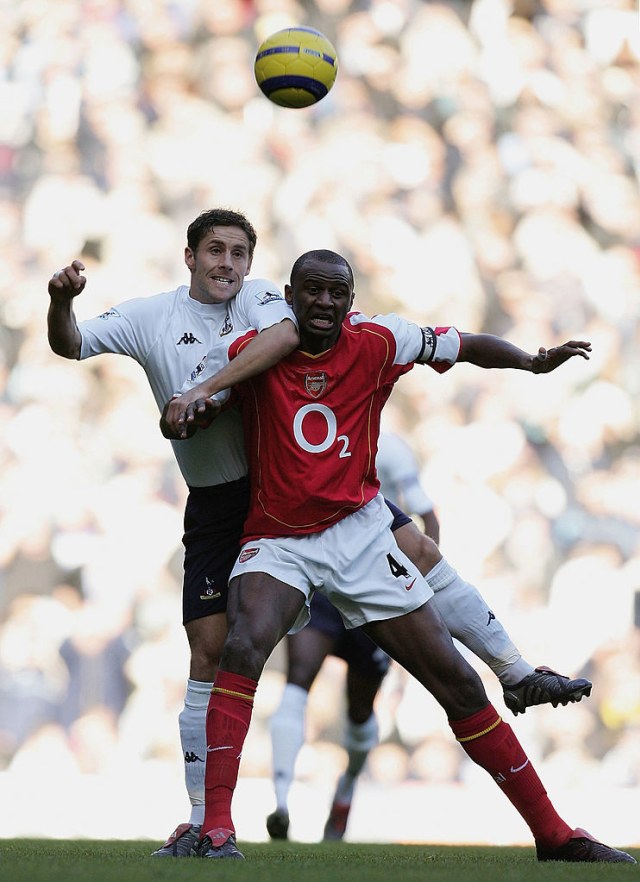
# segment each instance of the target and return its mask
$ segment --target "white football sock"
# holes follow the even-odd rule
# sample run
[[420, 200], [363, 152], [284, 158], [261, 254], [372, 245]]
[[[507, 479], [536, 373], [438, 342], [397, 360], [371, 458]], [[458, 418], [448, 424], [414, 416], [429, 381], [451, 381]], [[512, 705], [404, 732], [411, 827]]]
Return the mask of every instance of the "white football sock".
[[190, 824], [201, 825], [204, 820], [205, 766], [207, 751], [206, 726], [206, 718], [209, 699], [213, 683], [202, 682], [188, 679], [184, 706], [179, 716], [179, 729], [185, 768], [185, 783], [191, 806]]
[[287, 811], [289, 791], [294, 778], [296, 759], [304, 742], [305, 732], [305, 711], [309, 693], [301, 687], [289, 683], [285, 685], [280, 705], [272, 716], [269, 724], [272, 743], [272, 755], [273, 779], [278, 810]]
[[348, 719], [345, 733], [344, 746], [348, 754], [348, 764], [347, 769], [338, 782], [334, 800], [341, 803], [351, 803], [356, 780], [363, 768], [370, 750], [379, 743], [379, 735], [377, 719], [373, 712], [368, 720], [361, 724], [357, 724]]
[[451, 634], [491, 668], [504, 686], [515, 685], [535, 669], [523, 658], [500, 622], [488, 606], [476, 588], [462, 579], [444, 558], [425, 576], [435, 593], [433, 600]]

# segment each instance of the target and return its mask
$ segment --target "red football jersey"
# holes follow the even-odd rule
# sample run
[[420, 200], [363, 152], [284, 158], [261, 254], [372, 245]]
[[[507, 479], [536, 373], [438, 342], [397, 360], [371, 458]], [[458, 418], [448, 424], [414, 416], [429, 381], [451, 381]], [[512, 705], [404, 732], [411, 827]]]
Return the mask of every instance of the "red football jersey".
[[[394, 315], [371, 319], [352, 313], [345, 319], [338, 342], [329, 350], [314, 357], [298, 349], [269, 370], [238, 387], [241, 404], [251, 484], [251, 503], [242, 541], [320, 532], [363, 506], [379, 492], [375, 466], [381, 412], [396, 380], [414, 366], [424, 349], [423, 329]], [[439, 372], [453, 364], [460, 348], [456, 329], [438, 328], [435, 333], [454, 332], [443, 346], [444, 356], [438, 359], [436, 345], [429, 362]], [[238, 354], [254, 334], [249, 334], [231, 344], [230, 358]]]

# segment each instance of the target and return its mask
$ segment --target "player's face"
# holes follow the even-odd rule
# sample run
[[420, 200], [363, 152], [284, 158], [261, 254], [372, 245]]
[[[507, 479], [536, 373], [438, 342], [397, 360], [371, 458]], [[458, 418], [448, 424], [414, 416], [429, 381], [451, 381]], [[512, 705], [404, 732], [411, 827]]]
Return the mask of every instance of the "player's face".
[[339, 336], [342, 323], [348, 312], [353, 301], [354, 293], [349, 271], [346, 266], [318, 261], [309, 261], [303, 265], [290, 285], [285, 285], [285, 297], [293, 309], [299, 323], [301, 348], [315, 354], [324, 351], [334, 345]]
[[246, 234], [241, 228], [233, 226], [218, 226], [207, 233], [199, 243], [195, 252], [189, 246], [185, 250], [185, 262], [191, 273], [190, 295], [196, 300], [203, 303], [222, 303], [227, 301], [238, 293], [251, 266], [250, 246]]

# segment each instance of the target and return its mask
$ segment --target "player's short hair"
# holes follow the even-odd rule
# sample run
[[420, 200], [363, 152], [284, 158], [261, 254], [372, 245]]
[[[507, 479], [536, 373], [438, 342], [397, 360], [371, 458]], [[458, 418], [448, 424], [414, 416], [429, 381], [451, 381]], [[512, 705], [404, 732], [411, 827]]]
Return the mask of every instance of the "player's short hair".
[[229, 209], [216, 208], [202, 212], [187, 228], [187, 243], [190, 249], [195, 252], [200, 242], [208, 232], [217, 226], [235, 226], [243, 230], [247, 236], [249, 243], [249, 257], [252, 257], [257, 240], [257, 234], [252, 224], [243, 214]]
[[327, 249], [317, 249], [305, 253], [297, 258], [292, 267], [290, 275], [290, 283], [293, 284], [295, 278], [305, 264], [311, 261], [318, 261], [327, 263], [343, 265], [347, 268], [352, 288], [354, 287], [354, 276], [352, 268], [347, 259], [337, 253]]

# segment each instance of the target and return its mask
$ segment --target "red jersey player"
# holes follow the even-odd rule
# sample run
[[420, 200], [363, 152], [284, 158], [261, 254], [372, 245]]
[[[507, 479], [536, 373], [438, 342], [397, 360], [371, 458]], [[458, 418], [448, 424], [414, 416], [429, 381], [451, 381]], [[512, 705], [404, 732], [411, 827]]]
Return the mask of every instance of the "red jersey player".
[[330, 251], [313, 251], [296, 260], [285, 292], [299, 322], [301, 349], [241, 389], [245, 418], [245, 441], [251, 461], [252, 498], [243, 547], [231, 577], [228, 612], [229, 631], [208, 709], [205, 821], [196, 854], [208, 858], [240, 858], [231, 815], [231, 801], [258, 680], [268, 656], [284, 634], [305, 624], [309, 599], [316, 590], [328, 596], [341, 613], [347, 627], [361, 625], [369, 636], [433, 694], [446, 713], [453, 734], [470, 757], [490, 774], [530, 827], [540, 861], [635, 862], [632, 856], [598, 842], [581, 828], [572, 828], [558, 815], [520, 742], [489, 701], [477, 674], [456, 650], [440, 616], [431, 603], [432, 588], [397, 545], [389, 528], [391, 516], [378, 490], [374, 467], [380, 412], [395, 381], [416, 362], [445, 367], [462, 360], [484, 367], [514, 368], [539, 373], [550, 372], [575, 355], [587, 358], [590, 344], [579, 340], [532, 356], [498, 337], [420, 328], [393, 315], [371, 320], [359, 314], [349, 315], [354, 293], [353, 273], [346, 259]]

